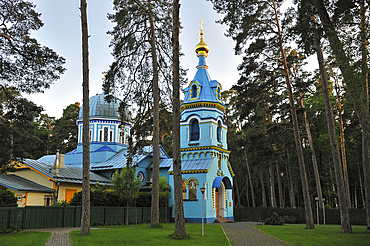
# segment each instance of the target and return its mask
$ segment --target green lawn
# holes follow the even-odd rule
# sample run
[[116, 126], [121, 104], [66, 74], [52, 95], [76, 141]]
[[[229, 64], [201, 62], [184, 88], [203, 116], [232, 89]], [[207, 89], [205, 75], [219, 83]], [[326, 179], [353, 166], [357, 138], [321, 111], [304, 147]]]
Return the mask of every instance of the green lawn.
[[254, 226], [255, 228], [282, 240], [292, 245], [303, 245], [307, 246], [314, 245], [323, 245], [327, 246], [334, 245], [370, 245], [370, 234], [366, 233], [366, 229], [365, 226], [352, 226], [353, 233], [351, 234], [341, 233], [341, 229], [340, 226], [333, 226], [329, 225], [321, 226], [315, 226], [314, 230], [305, 229], [305, 225], [287, 225], [279, 226], [263, 225], [261, 226]]
[[0, 235], [0, 245], [5, 245], [10, 246], [14, 245], [21, 246], [44, 246], [50, 234], [50, 232], [25, 231], [21, 231], [21, 232], [5, 234], [4, 235]]
[[209, 245], [228, 245], [228, 242], [220, 225], [205, 225], [205, 234], [202, 238], [201, 231], [201, 224], [186, 224], [187, 234], [190, 234], [191, 239], [182, 240], [168, 239], [167, 236], [174, 233], [174, 223], [170, 224], [162, 224], [163, 228], [150, 228], [148, 224], [136, 226], [127, 226], [117, 227], [110, 229], [105, 229], [91, 230], [91, 236], [81, 236], [79, 231], [72, 231], [70, 235], [74, 246], [90, 245], [103, 245], [107, 246], [132, 245], [174, 245], [178, 246], [185, 245], [200, 245], [204, 246]]

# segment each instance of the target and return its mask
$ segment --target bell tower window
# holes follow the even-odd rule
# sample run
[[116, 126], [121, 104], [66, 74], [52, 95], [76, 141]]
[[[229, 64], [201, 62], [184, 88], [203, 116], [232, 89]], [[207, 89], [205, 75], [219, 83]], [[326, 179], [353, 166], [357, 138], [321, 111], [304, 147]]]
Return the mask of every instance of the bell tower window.
[[218, 142], [222, 142], [222, 126], [220, 121], [218, 121], [217, 132], [217, 140]]
[[199, 123], [197, 119], [195, 119], [191, 121], [191, 136], [190, 140], [192, 141], [199, 140]]
[[192, 86], [192, 93], [191, 97], [193, 98], [197, 97], [197, 87], [194, 83]]

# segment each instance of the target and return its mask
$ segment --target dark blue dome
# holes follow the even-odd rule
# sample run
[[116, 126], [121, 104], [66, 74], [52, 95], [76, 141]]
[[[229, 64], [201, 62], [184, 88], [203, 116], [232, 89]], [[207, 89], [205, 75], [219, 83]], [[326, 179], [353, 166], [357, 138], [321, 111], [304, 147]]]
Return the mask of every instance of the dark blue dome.
[[[89, 116], [90, 114], [90, 119], [94, 118], [109, 119], [118, 120], [118, 101], [114, 99], [109, 103], [105, 100], [105, 96], [104, 92], [103, 94], [99, 94], [89, 98], [89, 103], [90, 111]], [[79, 112], [79, 120], [83, 120], [83, 104]]]

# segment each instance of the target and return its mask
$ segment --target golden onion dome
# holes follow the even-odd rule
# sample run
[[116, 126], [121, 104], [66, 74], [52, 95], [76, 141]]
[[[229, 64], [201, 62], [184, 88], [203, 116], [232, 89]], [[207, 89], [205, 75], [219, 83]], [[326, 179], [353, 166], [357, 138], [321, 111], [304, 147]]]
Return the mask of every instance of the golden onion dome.
[[209, 46], [204, 42], [203, 35], [204, 35], [203, 30], [203, 21], [201, 18], [201, 28], [200, 33], [201, 39], [200, 37], [200, 42], [196, 45], [195, 50], [196, 53], [199, 54], [199, 52], [203, 51], [204, 52], [207, 54], [209, 51]]

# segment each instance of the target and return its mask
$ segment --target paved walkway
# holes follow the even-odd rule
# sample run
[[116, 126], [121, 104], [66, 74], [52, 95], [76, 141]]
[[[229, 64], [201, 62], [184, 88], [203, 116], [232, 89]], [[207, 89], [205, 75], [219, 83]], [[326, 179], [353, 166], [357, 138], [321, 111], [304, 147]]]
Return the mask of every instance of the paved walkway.
[[44, 245], [49, 246], [71, 246], [70, 235], [69, 236], [70, 231], [79, 230], [80, 230], [80, 227], [71, 227], [67, 228], [54, 228], [36, 229], [32, 229], [28, 231], [38, 231], [51, 232], [50, 236], [46, 244]]
[[257, 246], [261, 245], [278, 246], [284, 246], [288, 245], [288, 244], [274, 237], [255, 229], [252, 225], [256, 225], [256, 222], [236, 222], [234, 223], [222, 223], [222, 227], [227, 235], [231, 245], [242, 246]]
[[[36, 229], [29, 230], [40, 231], [51, 232], [51, 234], [46, 244], [44, 245], [49, 246], [71, 246], [70, 233], [72, 231], [80, 230], [82, 228], [78, 227], [68, 227], [66, 228], [54, 228]], [[92, 228], [91, 226], [90, 230], [95, 230], [101, 228]]]

